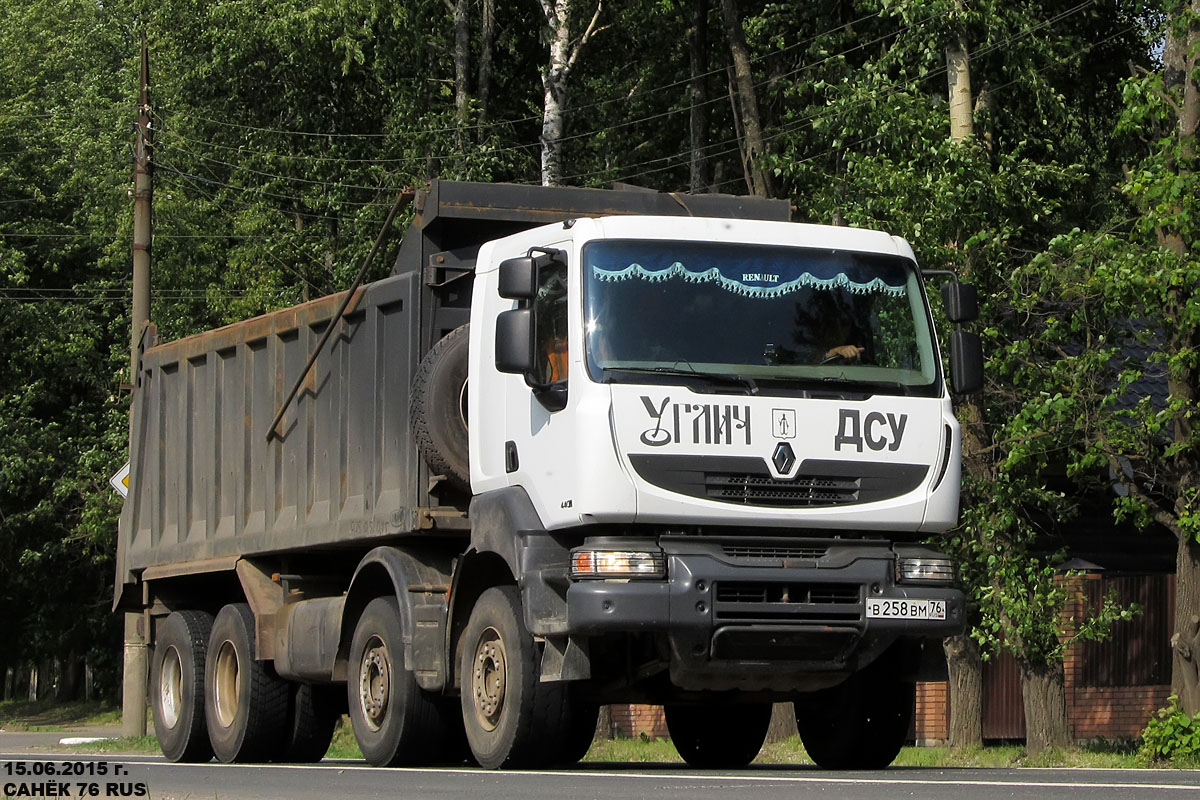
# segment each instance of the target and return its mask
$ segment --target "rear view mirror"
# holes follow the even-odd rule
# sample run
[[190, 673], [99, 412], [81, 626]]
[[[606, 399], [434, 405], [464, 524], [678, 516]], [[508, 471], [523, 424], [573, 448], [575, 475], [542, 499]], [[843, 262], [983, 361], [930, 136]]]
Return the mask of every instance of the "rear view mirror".
[[944, 285], [941, 289], [947, 318], [953, 323], [964, 323], [973, 321], [978, 318], [979, 310], [977, 289], [973, 284], [965, 283], [956, 280]]
[[529, 300], [535, 296], [537, 288], [537, 265], [534, 257], [528, 256], [505, 259], [499, 266], [498, 294], [504, 299]]
[[525, 308], [505, 311], [499, 314], [496, 321], [495, 358], [497, 370], [505, 373], [526, 375], [532, 373], [535, 365], [533, 327], [533, 313], [531, 309]]
[[983, 356], [980, 336], [976, 334], [956, 329], [950, 336], [950, 357], [951, 387], [956, 394], [963, 395], [971, 394], [980, 390], [984, 384]]

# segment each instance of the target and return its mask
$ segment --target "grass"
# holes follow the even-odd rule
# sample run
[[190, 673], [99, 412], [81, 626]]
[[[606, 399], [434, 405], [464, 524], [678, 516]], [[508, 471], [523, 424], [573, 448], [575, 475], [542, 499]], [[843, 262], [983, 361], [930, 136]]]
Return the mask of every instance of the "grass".
[[[894, 766], [936, 768], [1038, 767], [1109, 768], [1140, 768], [1151, 766], [1137, 758], [1135, 748], [1126, 743], [1094, 742], [1079, 747], [1047, 752], [1031, 757], [1024, 748], [1016, 745], [1000, 745], [968, 750], [954, 750], [944, 747], [904, 747], [894, 762]], [[589, 762], [612, 763], [682, 763], [670, 740], [615, 739], [596, 741], [583, 760]], [[793, 736], [783, 741], [766, 744], [755, 760], [754, 764], [808, 766], [812, 765], [798, 736]]]
[[[1137, 742], [1101, 740], [1062, 750], [1047, 751], [1032, 757], [1019, 745], [999, 745], [966, 750], [954, 750], [944, 747], [904, 747], [894, 762], [895, 766], [935, 768], [973, 768], [1066, 767], [1095, 769], [1161, 767], [1188, 769], [1200, 768], [1200, 760], [1182, 758], [1175, 763], [1147, 763], [1136, 755]], [[120, 725], [120, 709], [99, 702], [55, 704], [49, 701], [0, 701], [0, 728], [27, 732], [64, 732], [77, 727]], [[591, 763], [631, 764], [643, 763], [681, 764], [682, 760], [668, 739], [620, 738], [595, 741], [583, 761]], [[139, 737], [119, 738], [75, 746], [60, 746], [55, 748], [69, 752], [138, 753], [158, 754], [160, 749], [153, 735]], [[812, 765], [798, 736], [765, 745], [754, 763], [770, 765]], [[353, 734], [348, 717], [343, 716], [336, 729], [327, 757], [335, 759], [361, 759], [362, 755]]]
[[65, 703], [57, 703], [51, 700], [27, 701], [11, 700], [0, 702], [0, 728], [32, 732], [58, 732], [72, 727], [114, 725], [120, 724], [120, 710], [113, 705], [95, 701], [84, 701]]
[[343, 715], [338, 723], [329, 749], [326, 754], [326, 758], [341, 759], [361, 759], [363, 756], [354, 736], [348, 716]]

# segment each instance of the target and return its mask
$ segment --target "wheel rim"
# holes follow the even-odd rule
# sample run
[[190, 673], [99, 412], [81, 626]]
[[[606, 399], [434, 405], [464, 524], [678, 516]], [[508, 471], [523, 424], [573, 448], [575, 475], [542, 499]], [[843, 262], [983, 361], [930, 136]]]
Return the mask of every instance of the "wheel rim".
[[170, 646], [164, 655], [161, 669], [159, 686], [160, 708], [163, 723], [168, 728], [174, 729], [179, 721], [182, 705], [182, 664], [180, 655], [176, 647]]
[[232, 641], [226, 640], [219, 646], [216, 662], [214, 689], [216, 714], [220, 725], [227, 728], [232, 725], [238, 710], [241, 681], [240, 667], [236, 649]]
[[378, 636], [372, 636], [364, 650], [360, 665], [359, 686], [359, 699], [362, 718], [371, 731], [379, 731], [386, 717], [390, 698], [391, 659], [387, 646]]
[[477, 642], [473, 662], [472, 689], [476, 719], [479, 725], [485, 730], [490, 731], [495, 730], [503, 713], [507, 679], [507, 660], [503, 639], [495, 628], [489, 627], [481, 633]]

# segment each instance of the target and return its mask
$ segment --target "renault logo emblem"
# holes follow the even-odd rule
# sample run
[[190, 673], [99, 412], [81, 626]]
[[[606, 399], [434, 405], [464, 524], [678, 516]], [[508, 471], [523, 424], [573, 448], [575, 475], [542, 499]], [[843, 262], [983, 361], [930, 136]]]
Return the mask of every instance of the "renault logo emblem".
[[788, 474], [796, 463], [796, 459], [793, 450], [789, 443], [785, 442], [781, 442], [776, 447], [772, 456], [772, 462], [779, 474], [784, 475]]

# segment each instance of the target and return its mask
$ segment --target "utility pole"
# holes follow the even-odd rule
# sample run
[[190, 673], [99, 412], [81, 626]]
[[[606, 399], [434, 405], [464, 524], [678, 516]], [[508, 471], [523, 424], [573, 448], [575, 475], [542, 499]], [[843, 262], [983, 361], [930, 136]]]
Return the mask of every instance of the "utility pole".
[[[134, 198], [132, 255], [133, 273], [132, 290], [130, 382], [133, 392], [137, 393], [140, 368], [140, 344], [150, 313], [150, 280], [152, 196], [152, 130], [149, 97], [149, 63], [146, 37], [143, 31], [141, 51], [140, 86], [134, 159]], [[123, 665], [122, 734], [127, 737], [145, 735], [149, 661], [146, 642], [145, 617], [140, 610], [125, 612]]]

